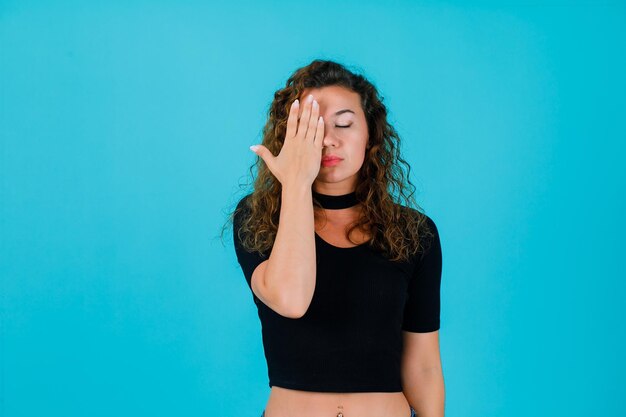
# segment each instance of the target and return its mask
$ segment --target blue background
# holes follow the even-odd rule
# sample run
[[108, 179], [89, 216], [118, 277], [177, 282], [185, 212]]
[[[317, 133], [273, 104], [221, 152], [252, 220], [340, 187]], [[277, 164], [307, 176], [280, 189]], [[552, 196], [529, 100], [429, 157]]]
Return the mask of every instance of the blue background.
[[235, 256], [228, 228], [224, 242], [218, 237], [228, 212], [244, 193], [239, 189], [256, 157], [247, 146], [259, 143], [269, 104], [292, 71], [316, 58], [333, 59], [362, 71], [380, 89], [403, 141], [402, 152], [411, 165], [419, 203], [440, 227], [443, 251], [441, 350], [446, 388], [446, 416], [626, 416], [624, 299], [626, 295], [623, 236], [625, 231], [626, 6], [621, 2], [342, 2], [248, 2], [208, 4], [199, 1], [91, 2], [1, 1], [0, 6], [1, 261], [0, 416], [258, 416], [269, 394], [258, 316]]

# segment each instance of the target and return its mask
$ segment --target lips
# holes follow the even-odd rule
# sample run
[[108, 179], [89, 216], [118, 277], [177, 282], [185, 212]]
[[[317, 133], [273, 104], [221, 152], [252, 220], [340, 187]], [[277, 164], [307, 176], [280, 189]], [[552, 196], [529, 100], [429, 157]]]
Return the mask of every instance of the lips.
[[337, 160], [341, 160], [343, 159], [336, 156], [325, 156], [322, 158], [322, 162], [328, 162]]
[[330, 167], [338, 165], [342, 160], [342, 158], [340, 158], [333, 156], [327, 156], [322, 159], [321, 164], [322, 167]]

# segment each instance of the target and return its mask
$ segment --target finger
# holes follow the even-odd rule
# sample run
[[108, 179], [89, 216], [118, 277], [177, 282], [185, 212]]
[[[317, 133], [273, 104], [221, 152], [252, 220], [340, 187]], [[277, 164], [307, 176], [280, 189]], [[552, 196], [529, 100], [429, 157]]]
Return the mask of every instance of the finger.
[[313, 98], [312, 95], [308, 95], [306, 99], [305, 98], [305, 103], [303, 107], [301, 116], [299, 122], [297, 136], [298, 138], [303, 140], [306, 136], [308, 124], [310, 118], [311, 108]]
[[314, 144], [320, 148], [322, 147], [323, 140], [324, 136], [324, 127], [325, 127], [323, 118], [321, 115], [318, 120], [316, 131], [314, 139]]
[[263, 145], [255, 145], [254, 147], [250, 147], [252, 151], [258, 155], [267, 165], [271, 172], [274, 172], [274, 157], [272, 153]]
[[309, 118], [308, 128], [306, 136], [307, 140], [313, 141], [315, 137], [318, 122], [319, 110], [319, 105], [316, 100], [313, 100], [310, 119]]
[[297, 98], [291, 105], [289, 114], [287, 124], [286, 138], [292, 138], [296, 136], [298, 120], [299, 102]]

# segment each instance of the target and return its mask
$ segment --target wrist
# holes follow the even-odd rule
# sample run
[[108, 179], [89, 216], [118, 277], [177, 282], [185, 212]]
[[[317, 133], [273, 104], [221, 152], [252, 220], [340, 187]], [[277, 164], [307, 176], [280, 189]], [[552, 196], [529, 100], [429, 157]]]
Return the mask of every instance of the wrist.
[[312, 195], [311, 185], [304, 183], [290, 183], [282, 185], [281, 193], [283, 196], [288, 195], [296, 195], [302, 197], [308, 195]]

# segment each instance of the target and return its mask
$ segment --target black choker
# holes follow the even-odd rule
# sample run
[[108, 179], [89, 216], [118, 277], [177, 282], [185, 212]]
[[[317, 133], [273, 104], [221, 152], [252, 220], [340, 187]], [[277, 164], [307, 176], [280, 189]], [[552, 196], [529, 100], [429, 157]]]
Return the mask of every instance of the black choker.
[[352, 207], [359, 203], [356, 197], [356, 193], [355, 191], [348, 194], [340, 195], [327, 195], [318, 193], [312, 190], [312, 194], [313, 198], [319, 202], [323, 208], [328, 209], [342, 209]]

